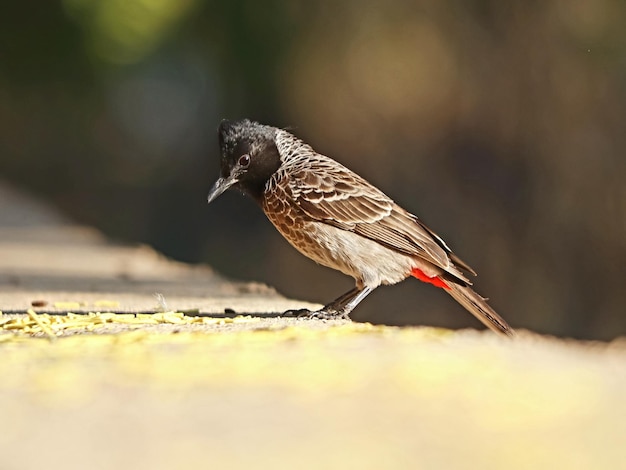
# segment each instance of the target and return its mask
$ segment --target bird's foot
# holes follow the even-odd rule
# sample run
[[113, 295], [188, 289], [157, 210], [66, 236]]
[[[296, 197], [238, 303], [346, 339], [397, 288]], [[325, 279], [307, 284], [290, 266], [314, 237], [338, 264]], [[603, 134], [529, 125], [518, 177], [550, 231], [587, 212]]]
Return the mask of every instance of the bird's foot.
[[315, 319], [327, 321], [330, 320], [350, 320], [348, 314], [334, 309], [328, 308], [323, 308], [316, 311], [311, 311], [305, 318], [311, 319]]
[[284, 312], [283, 316], [289, 317], [293, 317], [305, 319], [330, 320], [349, 320], [349, 316], [343, 312], [328, 308], [323, 308], [319, 310], [313, 311], [306, 309], [301, 309], [289, 310]]
[[284, 317], [292, 317], [298, 318], [305, 317], [313, 312], [305, 308], [301, 308], [303, 309], [291, 309], [284, 312], [281, 316]]

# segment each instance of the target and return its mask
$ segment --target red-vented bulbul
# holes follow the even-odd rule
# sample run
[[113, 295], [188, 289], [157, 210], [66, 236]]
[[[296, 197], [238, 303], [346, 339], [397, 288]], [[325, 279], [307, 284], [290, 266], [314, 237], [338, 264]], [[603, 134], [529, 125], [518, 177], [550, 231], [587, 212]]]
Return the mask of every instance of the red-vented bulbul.
[[247, 120], [235, 122], [223, 121], [218, 131], [221, 154], [221, 175], [208, 194], [208, 202], [212, 201], [228, 188], [235, 187], [256, 200], [275, 227], [298, 251], [320, 264], [340, 271], [355, 278], [356, 287], [316, 312], [305, 312], [310, 316], [322, 318], [346, 317], [374, 289], [382, 284], [389, 285], [397, 283], [411, 276], [443, 289], [488, 327], [499, 333], [513, 336], [513, 330], [470, 286], [466, 273], [476, 274], [471, 268], [454, 254], [442, 239], [419, 219], [399, 206], [381, 191], [353, 172], [334, 160], [316, 152], [308, 145], [287, 131]]

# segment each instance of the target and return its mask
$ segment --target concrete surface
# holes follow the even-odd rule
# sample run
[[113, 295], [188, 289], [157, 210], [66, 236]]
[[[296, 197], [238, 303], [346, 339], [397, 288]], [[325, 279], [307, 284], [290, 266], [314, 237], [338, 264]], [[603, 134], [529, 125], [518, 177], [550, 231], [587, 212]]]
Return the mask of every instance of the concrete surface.
[[[273, 313], [308, 304], [286, 299], [262, 284], [229, 282], [206, 267], [193, 267], [167, 260], [147, 247], [121, 247], [109, 243], [92, 230], [73, 226], [39, 203], [0, 184], [0, 310], [6, 313], [0, 316], [0, 470], [52, 468], [73, 469], [269, 468], [454, 469], [626, 468], [626, 338], [603, 344], [542, 337], [523, 331], [514, 342], [487, 332], [375, 326], [348, 322], [326, 322], [279, 318]], [[154, 297], [155, 291], [165, 296], [167, 309]], [[96, 311], [116, 311], [118, 315], [95, 315]], [[189, 316], [162, 311], [189, 310]]]

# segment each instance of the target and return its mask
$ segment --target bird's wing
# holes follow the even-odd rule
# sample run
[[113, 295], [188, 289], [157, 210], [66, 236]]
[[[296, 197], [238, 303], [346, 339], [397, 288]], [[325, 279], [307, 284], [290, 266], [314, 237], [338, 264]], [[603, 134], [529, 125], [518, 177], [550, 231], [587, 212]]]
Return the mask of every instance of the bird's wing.
[[413, 215], [403, 209], [381, 191], [353, 172], [327, 157], [311, 152], [304, 158], [290, 158], [290, 168], [283, 175], [281, 185], [286, 185], [293, 201], [311, 218], [350, 231], [377, 242], [393, 250], [412, 256], [420, 257], [468, 283], [469, 282], [457, 267], [466, 268], [471, 272], [471, 268], [461, 261], [457, 266], [454, 262], [457, 258], [440, 238]]

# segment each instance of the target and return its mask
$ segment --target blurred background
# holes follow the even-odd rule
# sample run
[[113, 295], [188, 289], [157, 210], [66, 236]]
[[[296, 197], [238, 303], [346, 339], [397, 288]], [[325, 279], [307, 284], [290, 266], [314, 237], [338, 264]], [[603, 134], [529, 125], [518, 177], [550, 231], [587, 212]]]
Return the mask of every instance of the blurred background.
[[[174, 259], [209, 264], [231, 278], [269, 282], [285, 295], [326, 303], [353, 286], [352, 280], [303, 258], [279, 236], [254, 203], [233, 192], [207, 207], [205, 195], [218, 174], [217, 126], [221, 119], [246, 117], [289, 129], [311, 145], [363, 175], [437, 231], [457, 253], [480, 273], [475, 286], [513, 326], [582, 338], [608, 339], [626, 333], [626, 6], [621, 0], [472, 0], [456, 1], [200, 0], [35, 0], [0, 4], [0, 180], [37, 195], [80, 223], [95, 226], [117, 241], [148, 243]], [[354, 319], [389, 324], [424, 324], [458, 327], [477, 326], [477, 322], [440, 291], [416, 281], [376, 290], [354, 313]]]

